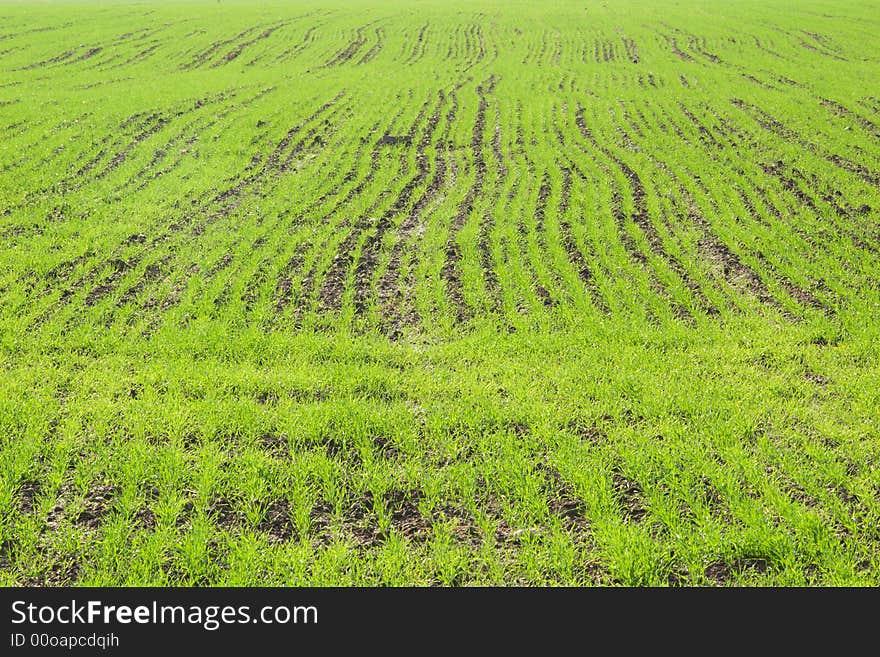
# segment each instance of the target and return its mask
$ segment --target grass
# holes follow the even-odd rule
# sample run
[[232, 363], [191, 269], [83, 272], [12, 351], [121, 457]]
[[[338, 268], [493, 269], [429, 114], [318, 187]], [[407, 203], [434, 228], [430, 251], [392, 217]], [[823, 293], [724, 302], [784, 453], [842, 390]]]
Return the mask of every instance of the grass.
[[0, 585], [877, 585], [880, 581], [880, 323], [880, 173], [877, 30], [875, 2], [715, 2], [518, 5], [481, 0], [475, 4], [351, 2], [344, 8], [305, 3], [0, 3]]

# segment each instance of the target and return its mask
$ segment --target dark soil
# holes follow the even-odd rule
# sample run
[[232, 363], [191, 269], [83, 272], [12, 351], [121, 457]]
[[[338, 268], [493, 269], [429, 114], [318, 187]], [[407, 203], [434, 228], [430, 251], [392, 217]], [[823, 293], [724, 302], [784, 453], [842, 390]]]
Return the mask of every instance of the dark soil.
[[626, 37], [622, 37], [627, 57], [631, 63], [638, 64], [641, 60], [639, 50], [635, 41]]
[[41, 485], [38, 481], [32, 480], [26, 480], [20, 484], [18, 490], [20, 498], [19, 509], [22, 514], [29, 514], [34, 510], [36, 500], [39, 496], [41, 491]]
[[366, 39], [363, 35], [363, 28], [359, 28], [356, 32], [356, 37], [344, 48], [339, 51], [330, 59], [323, 64], [323, 67], [327, 68], [341, 65], [353, 58], [366, 42]]
[[441, 271], [441, 275], [445, 279], [448, 294], [458, 321], [463, 323], [470, 317], [470, 310], [464, 300], [458, 265], [461, 259], [461, 250], [455, 238], [465, 223], [473, 208], [476, 198], [481, 194], [486, 170], [486, 163], [483, 155], [482, 146], [486, 112], [488, 107], [487, 98], [494, 90], [498, 78], [492, 75], [476, 88], [479, 99], [477, 114], [470, 143], [475, 174], [475, 181], [467, 193], [451, 223], [446, 248], [446, 261]]
[[417, 35], [416, 42], [411, 53], [404, 63], [407, 64], [413, 64], [417, 62], [424, 56], [427, 39], [425, 38], [430, 24], [426, 22]]
[[375, 30], [376, 38], [376, 43], [358, 60], [357, 64], [360, 65], [368, 63], [374, 59], [382, 50], [384, 46], [384, 37], [385, 33], [383, 28], [378, 28]]
[[647, 514], [647, 511], [644, 500], [644, 494], [641, 487], [637, 482], [626, 477], [619, 469], [612, 470], [612, 477], [613, 487], [618, 498], [624, 518], [629, 521], [637, 523], [641, 522]]
[[257, 529], [267, 535], [270, 543], [279, 543], [288, 541], [297, 536], [296, 526], [293, 521], [292, 514], [292, 510], [289, 501], [285, 499], [281, 499], [270, 502], [264, 517]]
[[226, 53], [218, 60], [213, 63], [211, 67], [218, 67], [229, 63], [238, 58], [247, 47], [261, 40], [268, 38], [277, 30], [287, 23], [284, 22], [264, 30], [258, 35], [239, 44], [234, 48]]
[[730, 562], [718, 560], [711, 563], [705, 568], [705, 574], [706, 578], [719, 585], [724, 585], [730, 583], [734, 576], [749, 571], [753, 571], [759, 573], [764, 573], [768, 570], [769, 566], [768, 562], [762, 558], [740, 557]]

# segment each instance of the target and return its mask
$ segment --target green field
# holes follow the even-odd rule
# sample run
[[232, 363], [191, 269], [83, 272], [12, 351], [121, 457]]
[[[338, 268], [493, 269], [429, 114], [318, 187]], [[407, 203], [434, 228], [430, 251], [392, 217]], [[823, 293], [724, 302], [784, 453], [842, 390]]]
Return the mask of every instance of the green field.
[[302, 2], [3, 2], [0, 18], [0, 585], [880, 585], [880, 2], [873, 0], [621, 0], [548, 3], [477, 0]]

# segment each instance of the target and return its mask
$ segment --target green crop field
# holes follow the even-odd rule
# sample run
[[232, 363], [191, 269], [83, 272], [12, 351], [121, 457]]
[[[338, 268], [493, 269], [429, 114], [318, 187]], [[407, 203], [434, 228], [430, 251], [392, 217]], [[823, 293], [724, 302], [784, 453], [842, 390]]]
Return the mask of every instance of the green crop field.
[[588, 0], [553, 3], [493, 0], [221, 2], [2, 2], [0, 31], [0, 585], [880, 585], [880, 3], [875, 0]]

